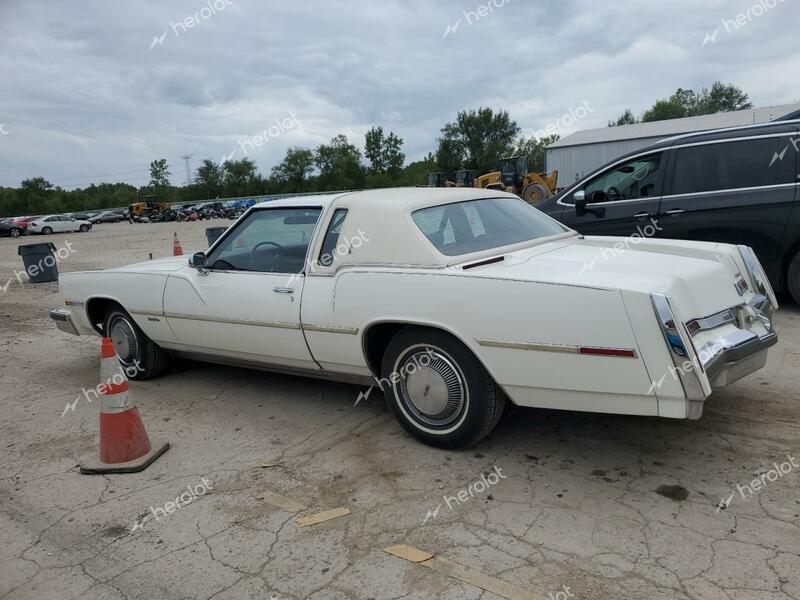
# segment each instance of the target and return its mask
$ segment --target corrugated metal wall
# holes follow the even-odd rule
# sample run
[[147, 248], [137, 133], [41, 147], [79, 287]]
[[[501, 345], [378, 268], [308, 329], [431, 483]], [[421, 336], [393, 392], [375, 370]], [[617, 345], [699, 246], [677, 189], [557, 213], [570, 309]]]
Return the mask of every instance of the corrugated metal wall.
[[635, 139], [546, 149], [545, 157], [546, 171], [557, 169], [559, 172], [558, 187], [567, 187], [588, 173], [622, 155], [650, 145], [664, 138], [647, 138], [645, 139]]

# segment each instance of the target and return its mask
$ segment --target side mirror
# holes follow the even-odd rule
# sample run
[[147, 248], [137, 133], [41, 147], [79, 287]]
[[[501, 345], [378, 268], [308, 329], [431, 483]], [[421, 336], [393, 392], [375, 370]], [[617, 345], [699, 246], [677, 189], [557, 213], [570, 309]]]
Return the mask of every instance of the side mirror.
[[579, 190], [573, 194], [575, 210], [577, 216], [584, 216], [587, 212], [586, 208], [588, 201], [584, 190]]
[[195, 252], [190, 258], [188, 263], [190, 267], [195, 268], [201, 270], [206, 267], [207, 261], [207, 255], [203, 252]]

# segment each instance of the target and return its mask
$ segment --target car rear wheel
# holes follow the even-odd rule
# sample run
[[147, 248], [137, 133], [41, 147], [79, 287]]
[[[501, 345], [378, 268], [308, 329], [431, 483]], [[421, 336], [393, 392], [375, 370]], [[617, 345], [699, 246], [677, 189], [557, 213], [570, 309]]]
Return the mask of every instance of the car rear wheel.
[[18, 228], [12, 228], [10, 231], [10, 236], [13, 237], [19, 237], [21, 234], [21, 230]]
[[42, 233], [46, 235], [49, 235], [53, 233], [53, 229], [50, 227], [46, 227], [42, 228]]
[[500, 420], [505, 404], [505, 395], [472, 352], [456, 339], [442, 332], [423, 328], [409, 327], [397, 334], [387, 346], [382, 363], [382, 387], [388, 403], [399, 422], [414, 437], [433, 446], [455, 449], [473, 445], [491, 432]]
[[798, 252], [792, 260], [789, 266], [787, 276], [787, 287], [792, 297], [796, 303], [800, 304], [800, 252]]
[[119, 305], [113, 305], [108, 308], [106, 315], [104, 331], [106, 336], [110, 338], [114, 346], [117, 356], [129, 379], [140, 380], [147, 380], [158, 376], [166, 370], [168, 362], [168, 354], [148, 337], [144, 333], [127, 313]]

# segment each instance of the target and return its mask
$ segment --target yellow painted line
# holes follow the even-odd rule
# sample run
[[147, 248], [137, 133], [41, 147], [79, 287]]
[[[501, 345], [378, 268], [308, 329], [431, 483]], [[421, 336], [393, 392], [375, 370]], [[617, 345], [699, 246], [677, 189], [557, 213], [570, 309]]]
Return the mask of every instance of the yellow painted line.
[[304, 527], [313, 525], [351, 514], [351, 509], [344, 507], [337, 507], [339, 508], [332, 509], [318, 513], [302, 517], [296, 517], [294, 520], [299, 527]]
[[485, 591], [491, 592], [508, 600], [545, 600], [544, 597], [510, 583], [453, 562], [445, 558], [404, 544], [384, 548], [385, 552], [459, 580]]
[[307, 507], [295, 501], [268, 490], [260, 491], [256, 496], [257, 499], [262, 500], [287, 512], [296, 513], [300, 512], [306, 509]]

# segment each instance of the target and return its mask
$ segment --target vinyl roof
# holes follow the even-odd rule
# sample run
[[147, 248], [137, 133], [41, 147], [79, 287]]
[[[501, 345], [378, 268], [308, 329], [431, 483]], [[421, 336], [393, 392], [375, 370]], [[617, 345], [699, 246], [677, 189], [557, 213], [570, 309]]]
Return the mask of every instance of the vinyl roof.
[[579, 131], [562, 138], [547, 148], [554, 148], [637, 139], [664, 138], [687, 133], [770, 122], [800, 109], [800, 103], [781, 105], [692, 117], [593, 129]]

